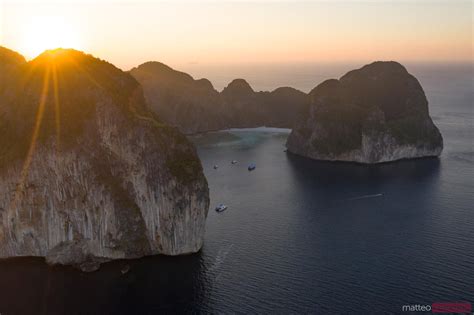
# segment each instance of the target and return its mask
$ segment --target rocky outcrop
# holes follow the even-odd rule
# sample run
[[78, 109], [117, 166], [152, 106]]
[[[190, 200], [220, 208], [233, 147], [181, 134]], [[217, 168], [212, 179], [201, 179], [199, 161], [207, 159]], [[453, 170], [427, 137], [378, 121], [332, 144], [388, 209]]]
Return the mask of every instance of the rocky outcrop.
[[187, 74], [174, 70], [163, 64], [156, 62], [148, 62], [130, 70], [130, 72], [144, 88], [145, 96], [154, 111], [167, 123], [177, 127], [183, 132], [188, 134], [230, 128], [243, 128], [265, 126], [291, 128], [306, 109], [308, 104], [308, 98], [305, 93], [291, 88], [279, 88], [271, 92], [255, 92], [244, 79], [235, 79], [220, 93], [215, 90], [210, 82], [206, 79], [195, 80]]
[[16, 52], [15, 52], [4, 47], [0, 46], [0, 107], [2, 103], [3, 104], [7, 97], [7, 96], [11, 97], [10, 92], [7, 87], [12, 84], [14, 85], [18, 84], [17, 80], [21, 77], [18, 72], [22, 70], [22, 66], [26, 64], [26, 61], [24, 57]]
[[299, 120], [307, 107], [309, 102], [308, 95], [294, 88], [286, 87], [280, 87], [270, 92], [266, 91], [255, 92], [247, 82], [243, 79], [234, 79], [228, 86], [224, 88], [221, 94], [228, 117], [229, 125], [235, 128], [248, 128], [261, 126], [287, 128], [292, 128]]
[[9, 68], [17, 67], [22, 65], [26, 63], [26, 59], [20, 54], [7, 48], [0, 46], [0, 66], [2, 70]]
[[261, 101], [258, 97], [258, 95], [244, 79], [235, 79], [226, 86], [221, 93], [221, 97], [225, 107], [227, 116], [226, 119], [231, 127], [236, 128], [251, 128], [265, 125], [264, 121], [266, 112], [262, 105]]
[[307, 110], [309, 102], [309, 98], [308, 95], [296, 89], [289, 87], [281, 87], [269, 92], [259, 92], [259, 99], [265, 112], [270, 114], [264, 116], [263, 125], [267, 126], [283, 128], [293, 128], [301, 120], [303, 115]]
[[310, 92], [311, 103], [305, 119], [294, 128], [287, 141], [288, 150], [293, 153], [314, 159], [336, 161], [346, 161], [364, 163], [377, 163], [412, 158], [440, 155], [443, 148], [442, 136], [429, 116], [428, 103], [422, 88], [417, 79], [413, 76], [401, 65], [395, 62], [375, 62], [360, 69], [349, 72], [338, 80], [327, 80]]
[[145, 97], [152, 109], [164, 122], [177, 127], [183, 132], [188, 134], [204, 131], [222, 129], [226, 128], [226, 123], [223, 119], [224, 113], [219, 94], [213, 87], [210, 81], [205, 79], [195, 80], [189, 75], [185, 73], [177, 71], [159, 62], [148, 62], [130, 70], [130, 74], [143, 86]]
[[134, 78], [106, 62], [73, 50], [56, 50], [46, 52], [30, 62], [21, 61], [10, 73], [16, 75], [5, 82], [0, 109], [0, 225], [0, 257], [31, 256], [47, 257], [47, 262], [74, 265], [86, 270], [96, 269], [101, 262], [113, 259], [134, 258], [155, 254], [177, 255], [197, 252], [203, 244], [205, 222], [209, 205], [208, 187], [195, 149], [179, 131], [162, 123], [147, 106], [140, 86]]

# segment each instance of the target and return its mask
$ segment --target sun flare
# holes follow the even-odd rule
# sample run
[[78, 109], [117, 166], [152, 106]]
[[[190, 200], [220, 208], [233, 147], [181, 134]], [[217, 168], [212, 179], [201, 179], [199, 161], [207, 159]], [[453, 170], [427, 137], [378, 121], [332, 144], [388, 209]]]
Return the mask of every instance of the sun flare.
[[81, 49], [81, 43], [79, 33], [70, 23], [58, 16], [41, 16], [33, 19], [29, 22], [25, 24], [24, 30], [22, 36], [23, 38], [22, 49], [25, 55], [31, 58], [35, 57], [47, 49], [64, 48], [70, 48]]

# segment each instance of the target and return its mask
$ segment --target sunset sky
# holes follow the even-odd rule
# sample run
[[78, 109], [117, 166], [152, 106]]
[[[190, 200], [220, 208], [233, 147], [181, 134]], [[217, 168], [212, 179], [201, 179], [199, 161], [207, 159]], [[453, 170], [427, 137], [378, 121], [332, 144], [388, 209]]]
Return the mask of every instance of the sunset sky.
[[46, 48], [71, 47], [82, 50], [109, 61], [124, 69], [128, 69], [148, 60], [157, 60], [176, 66], [194, 63], [204, 64], [275, 63], [384, 60], [415, 61], [473, 61], [472, 1], [447, 0], [443, 1], [416, 0], [370, 1], [213, 1], [112, 1], [108, 0], [96, 1], [22, 1], [0, 0], [0, 45], [19, 51], [30, 59]]

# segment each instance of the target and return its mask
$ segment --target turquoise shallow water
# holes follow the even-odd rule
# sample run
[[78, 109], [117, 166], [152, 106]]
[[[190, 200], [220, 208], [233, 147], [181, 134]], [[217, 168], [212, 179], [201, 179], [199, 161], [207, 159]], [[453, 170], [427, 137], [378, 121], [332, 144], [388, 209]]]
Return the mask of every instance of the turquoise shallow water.
[[[40, 259], [17, 259], [0, 263], [0, 313], [154, 313], [158, 312], [267, 313], [400, 313], [402, 304], [429, 304], [442, 301], [474, 301], [474, 181], [473, 116], [472, 72], [460, 69], [448, 71], [444, 68], [427, 70], [419, 76], [430, 101], [431, 113], [444, 136], [445, 150], [439, 159], [423, 159], [372, 166], [312, 161], [283, 152], [288, 130], [268, 129], [232, 130], [193, 137], [210, 185], [211, 203], [204, 246], [200, 254], [180, 257], [152, 257], [129, 262], [116, 262], [104, 265], [100, 272], [84, 275], [69, 268], [49, 268]], [[219, 215], [212, 209], [221, 201], [230, 207]], [[119, 272], [124, 264], [130, 264], [132, 270], [124, 276]], [[255, 171], [247, 172], [247, 164], [254, 162], [257, 166]], [[232, 159], [240, 162], [232, 166]]]

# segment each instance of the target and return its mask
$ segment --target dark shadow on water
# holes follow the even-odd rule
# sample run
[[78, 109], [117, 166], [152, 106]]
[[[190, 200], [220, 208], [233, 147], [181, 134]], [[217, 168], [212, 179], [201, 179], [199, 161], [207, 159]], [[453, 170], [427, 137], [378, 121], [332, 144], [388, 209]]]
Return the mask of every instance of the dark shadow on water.
[[[18, 258], [5, 260], [0, 262], [0, 314], [108, 314], [175, 313], [192, 312], [205, 296], [205, 279], [201, 279], [201, 253], [193, 255], [173, 257], [159, 256], [148, 257], [136, 260], [124, 260], [112, 262], [102, 265], [99, 271], [91, 273], [83, 273], [70, 267], [50, 267], [40, 258]], [[130, 265], [130, 271], [123, 275], [121, 271], [126, 265]]]
[[297, 174], [305, 175], [306, 178], [310, 172], [317, 178], [327, 177], [327, 178], [344, 176], [347, 180], [362, 180], [366, 181], [371, 178], [376, 177], [382, 180], [392, 180], [398, 178], [422, 177], [427, 176], [431, 177], [439, 175], [441, 164], [439, 158], [435, 157], [422, 158], [369, 165], [365, 164], [345, 162], [335, 162], [314, 160], [299, 156], [291, 153], [287, 153], [289, 163]]
[[376, 197], [412, 196], [416, 201], [437, 193], [441, 168], [441, 164], [439, 158], [432, 158], [405, 160], [389, 163], [370, 165], [352, 163], [317, 161], [291, 154], [287, 154], [288, 163], [291, 170], [292, 182], [301, 198], [306, 199], [318, 200], [319, 207], [332, 207], [342, 202], [350, 202], [354, 200]]

